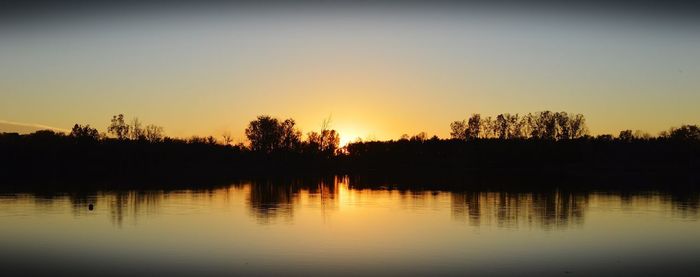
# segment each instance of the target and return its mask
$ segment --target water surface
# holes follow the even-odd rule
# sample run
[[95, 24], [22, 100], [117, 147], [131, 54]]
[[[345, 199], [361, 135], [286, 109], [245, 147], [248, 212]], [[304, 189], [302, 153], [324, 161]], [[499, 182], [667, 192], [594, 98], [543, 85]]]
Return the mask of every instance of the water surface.
[[357, 189], [345, 177], [322, 181], [244, 182], [205, 189], [56, 192], [3, 192], [0, 196], [0, 269], [9, 275], [64, 274], [130, 275], [134, 274], [209, 275], [470, 275], [693, 275], [700, 274], [700, 194], [693, 192], [638, 191], [634, 192], [544, 190], [540, 191], [456, 191], [396, 189], [390, 186], [373, 189]]

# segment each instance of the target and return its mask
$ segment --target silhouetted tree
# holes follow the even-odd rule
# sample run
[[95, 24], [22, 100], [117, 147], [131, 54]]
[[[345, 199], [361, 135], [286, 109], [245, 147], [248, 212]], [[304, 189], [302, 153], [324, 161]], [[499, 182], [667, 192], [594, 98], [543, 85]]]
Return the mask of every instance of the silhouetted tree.
[[315, 151], [323, 153], [326, 155], [330, 155], [334, 154], [339, 144], [340, 138], [338, 133], [334, 130], [322, 130], [321, 133], [311, 132], [307, 134], [308, 138], [308, 145]]
[[428, 136], [426, 132], [421, 132], [415, 135], [410, 138], [410, 141], [414, 141], [423, 142], [427, 140], [428, 138]]
[[322, 145], [322, 149], [323, 151], [332, 155], [338, 147], [339, 146], [340, 138], [340, 134], [335, 130], [324, 130], [322, 133], [323, 141]]
[[163, 127], [154, 125], [150, 124], [146, 126], [144, 135], [146, 140], [152, 143], [159, 142], [163, 140]]
[[482, 123], [480, 114], [473, 114], [468, 120], [468, 127], [465, 136], [468, 139], [476, 139], [480, 137], [481, 129], [481, 125]]
[[224, 133], [223, 131], [222, 137], [224, 145], [231, 145], [231, 144], [233, 141], [233, 139], [230, 132], [229, 131], [225, 131]]
[[[330, 119], [324, 120], [320, 131], [308, 133], [308, 140], [301, 143], [301, 134], [292, 118], [282, 121], [266, 116], [260, 116], [247, 127], [246, 134], [251, 142], [250, 150], [240, 145], [234, 147], [221, 145], [213, 136], [182, 139], [163, 137], [162, 128], [154, 125], [124, 124], [124, 115], [114, 116], [109, 127], [110, 134], [122, 140], [143, 137], [151, 143], [136, 143], [106, 139], [94, 144], [75, 144], [79, 137], [98, 141], [101, 135], [93, 127], [76, 124], [69, 136], [48, 130], [22, 135], [16, 133], [0, 135], [0, 180], [6, 177], [21, 178], [43, 174], [43, 178], [89, 179], [118, 181], [122, 178], [152, 178], [183, 174], [195, 178], [217, 174], [240, 177], [267, 174], [272, 170], [284, 173], [297, 171], [306, 174], [306, 170], [353, 174], [429, 172], [435, 176], [461, 176], [481, 172], [490, 178], [507, 173], [509, 169], [519, 169], [511, 172], [549, 172], [562, 170], [562, 174], [576, 167], [586, 168], [586, 174], [604, 170], [644, 171], [650, 168], [657, 168], [672, 177], [676, 169], [680, 177], [689, 172], [698, 172], [700, 129], [695, 125], [686, 125], [668, 130], [658, 140], [643, 132], [627, 130], [620, 132], [619, 139], [613, 139], [613, 135], [587, 136], [584, 115], [544, 111], [522, 117], [506, 113], [497, 115], [495, 120], [484, 119], [478, 114], [473, 114], [469, 119], [451, 124], [452, 138], [469, 141], [443, 140], [422, 132], [413, 136], [404, 135], [400, 141], [359, 140], [338, 150], [340, 135], [330, 128]], [[143, 129], [143, 135], [128, 134], [136, 129]], [[230, 141], [225, 133], [223, 142], [230, 146]], [[526, 138], [531, 135], [534, 140], [507, 141]], [[293, 151], [280, 156], [274, 151]], [[481, 139], [496, 137], [500, 140]]]
[[39, 130], [32, 133], [28, 135], [27, 136], [33, 139], [44, 140], [48, 140], [63, 137], [66, 135], [62, 132], [58, 132], [51, 130], [46, 129], [48, 130]]
[[595, 139], [601, 141], [613, 141], [614, 139], [613, 135], [611, 134], [600, 134], [602, 135], [598, 135]]
[[621, 131], [618, 137], [618, 140], [625, 142], [629, 142], [633, 140], [634, 138], [632, 131], [633, 130], [625, 130]]
[[481, 121], [482, 131], [481, 129], [482, 138], [486, 138], [485, 139], [497, 137], [496, 134], [495, 121], [490, 117], [492, 116], [486, 116], [481, 119]]
[[250, 122], [248, 128], [246, 128], [245, 133], [251, 145], [251, 150], [259, 152], [270, 153], [278, 149], [281, 142], [281, 128], [278, 120], [269, 116], [260, 116], [255, 120]]
[[81, 140], [93, 140], [95, 141], [99, 139], [99, 133], [96, 128], [91, 128], [89, 124], [84, 126], [77, 124], [75, 124], [71, 131], [70, 136]]
[[187, 143], [192, 144], [212, 145], [217, 145], [217, 139], [212, 136], [203, 137], [195, 136], [191, 136], [187, 141]]
[[555, 115], [550, 111], [542, 111], [533, 115], [528, 113], [528, 124], [531, 131], [530, 138], [549, 140], [553, 140], [557, 138], [556, 136], [558, 124]]
[[450, 134], [453, 139], [496, 138], [503, 139], [524, 139], [529, 138], [551, 140], [574, 139], [582, 138], [587, 134], [588, 130], [585, 124], [585, 120], [584, 116], [580, 114], [570, 115], [565, 112], [554, 113], [549, 111], [545, 111], [534, 114], [530, 113], [522, 117], [518, 114], [512, 115], [508, 113], [498, 114], [494, 120], [490, 116], [482, 117], [477, 114], [472, 115], [468, 122], [462, 121], [455, 121], [450, 124], [451, 132]]
[[554, 118], [556, 122], [555, 137], [558, 140], [566, 139], [570, 139], [571, 137], [571, 127], [569, 118], [567, 113], [565, 112], [556, 112], [558, 113], [554, 113]]
[[570, 134], [572, 139], [577, 139], [582, 137], [588, 134], [588, 129], [585, 122], [585, 117], [581, 114], [577, 114], [572, 117], [569, 122], [570, 126]]
[[510, 134], [510, 121], [507, 119], [511, 116], [508, 114], [499, 114], [493, 123], [493, 133], [500, 139], [508, 139]]
[[700, 128], [696, 125], [683, 125], [678, 128], [672, 128], [669, 133], [669, 138], [677, 140], [700, 140]]
[[302, 133], [295, 128], [295, 121], [292, 119], [287, 119], [279, 124], [281, 138], [281, 142], [280, 149], [287, 151], [295, 151], [299, 149], [301, 144], [301, 139]]
[[245, 131], [247, 136], [251, 143], [251, 149], [260, 152], [269, 153], [280, 150], [283, 151], [294, 151], [300, 148], [302, 135], [300, 131], [295, 128], [295, 121], [292, 119], [287, 119], [281, 122], [277, 119], [269, 116], [260, 116], [254, 121], [250, 122], [249, 126]]
[[197, 136], [193, 136], [189, 138], [188, 138], [186, 142], [189, 144], [206, 144], [206, 138]]
[[118, 139], [123, 140], [128, 138], [130, 127], [125, 123], [123, 114], [118, 114], [120, 115], [116, 115], [111, 119], [111, 123], [108, 128], [108, 132], [113, 135]]
[[525, 121], [520, 118], [519, 114], [512, 115], [508, 114], [506, 114], [506, 119], [508, 123], [509, 127], [509, 138], [515, 139], [519, 139], [526, 138], [525, 131], [522, 129], [525, 125]]
[[142, 124], [138, 118], [133, 118], [129, 127], [129, 137], [133, 140], [145, 140], [146, 138], [146, 133], [142, 126]]
[[[461, 121], [455, 121], [450, 124], [451, 132], [450, 134], [452, 139], [466, 140], [467, 138], [467, 124], [464, 119]], [[405, 135], [407, 140], [409, 135]]]
[[633, 137], [638, 140], [648, 140], [652, 138], [652, 136], [648, 133], [641, 130], [635, 130], [633, 134]]
[[331, 156], [335, 154], [338, 148], [340, 139], [339, 133], [337, 131], [330, 129], [331, 118], [330, 116], [323, 120], [321, 126], [320, 132], [313, 131], [308, 133], [307, 136], [308, 137], [307, 146], [312, 152], [321, 153], [325, 156]]
[[218, 141], [212, 136], [207, 136], [205, 139], [205, 143], [210, 145], [214, 145], [218, 144]]

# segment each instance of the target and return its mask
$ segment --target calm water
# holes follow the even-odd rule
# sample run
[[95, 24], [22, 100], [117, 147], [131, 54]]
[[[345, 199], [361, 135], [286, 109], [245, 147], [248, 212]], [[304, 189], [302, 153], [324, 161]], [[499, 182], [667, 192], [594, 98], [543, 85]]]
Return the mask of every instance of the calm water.
[[0, 199], [0, 275], [71, 274], [113, 275], [136, 274], [213, 275], [479, 275], [700, 275], [700, 197], [699, 193], [619, 192], [567, 192], [556, 190], [541, 192], [459, 192], [391, 189], [356, 189], [344, 178], [321, 182], [258, 183], [248, 182], [204, 190], [104, 191], [85, 193], [1, 193]]

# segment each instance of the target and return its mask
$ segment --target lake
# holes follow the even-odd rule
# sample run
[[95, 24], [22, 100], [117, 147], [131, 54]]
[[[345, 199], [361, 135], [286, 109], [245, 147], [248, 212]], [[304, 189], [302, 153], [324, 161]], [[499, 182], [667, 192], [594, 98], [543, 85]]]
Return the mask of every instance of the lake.
[[558, 189], [531, 191], [471, 191], [408, 189], [388, 184], [370, 189], [354, 185], [347, 177], [336, 177], [318, 181], [247, 181], [196, 189], [158, 190], [82, 190], [69, 192], [3, 191], [0, 195], [0, 269], [3, 276], [28, 275], [176, 275], [181, 276], [222, 275], [400, 275], [446, 276], [455, 275], [610, 275], [700, 275], [700, 193], [692, 191], [674, 192], [652, 191], [569, 191]]

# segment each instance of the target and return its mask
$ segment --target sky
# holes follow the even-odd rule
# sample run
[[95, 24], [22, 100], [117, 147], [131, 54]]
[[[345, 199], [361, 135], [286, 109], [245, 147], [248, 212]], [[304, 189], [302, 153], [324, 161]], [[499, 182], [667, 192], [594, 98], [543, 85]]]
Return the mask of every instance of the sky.
[[618, 133], [622, 129], [643, 130], [654, 134], [673, 126], [700, 123], [700, 25], [694, 5], [655, 6], [643, 1], [631, 6], [622, 0], [613, 5], [553, 5], [544, 1], [518, 5], [457, 4], [446, 2], [400, 4], [387, 1], [353, 5], [310, 1], [293, 4], [259, 4], [205, 1], [199, 4], [183, 1], [146, 1], [150, 5], [110, 4], [86, 1], [39, 1], [33, 6], [10, 2], [0, 18], [0, 131], [24, 131], [40, 128], [70, 129], [75, 123], [89, 124], [104, 132], [112, 115], [123, 113], [128, 118], [138, 117], [142, 122], [163, 126], [167, 135], [180, 137], [230, 134], [243, 143], [246, 124], [260, 115], [295, 119], [303, 133], [319, 129], [324, 118], [331, 117], [331, 127], [339, 131], [344, 142], [360, 139], [393, 139], [422, 132], [449, 138], [449, 122], [466, 118], [471, 114], [527, 113], [548, 110], [585, 114], [591, 134]]

